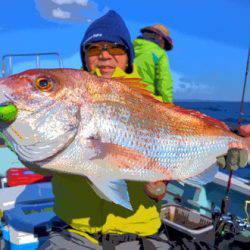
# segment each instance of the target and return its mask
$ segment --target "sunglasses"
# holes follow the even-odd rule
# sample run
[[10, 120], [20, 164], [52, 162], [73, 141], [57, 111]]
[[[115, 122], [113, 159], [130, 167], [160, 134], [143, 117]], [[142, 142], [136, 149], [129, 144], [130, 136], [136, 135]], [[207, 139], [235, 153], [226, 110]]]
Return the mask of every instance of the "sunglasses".
[[105, 44], [104, 46], [96, 45], [91, 45], [86, 47], [85, 50], [89, 57], [90, 56], [98, 56], [104, 51], [108, 51], [110, 55], [123, 55], [127, 53], [127, 51], [126, 47], [122, 45], [116, 44], [109, 45]]

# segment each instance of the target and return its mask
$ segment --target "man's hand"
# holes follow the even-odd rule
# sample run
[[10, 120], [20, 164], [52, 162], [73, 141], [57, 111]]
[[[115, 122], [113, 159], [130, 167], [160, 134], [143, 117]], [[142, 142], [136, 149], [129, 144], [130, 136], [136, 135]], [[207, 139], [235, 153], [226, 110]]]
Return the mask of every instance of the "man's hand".
[[240, 135], [244, 137], [250, 137], [250, 124], [246, 125], [241, 125], [238, 130]]
[[144, 188], [146, 193], [149, 197], [157, 202], [161, 201], [164, 197], [167, 191], [166, 184], [166, 182], [162, 181], [158, 181], [156, 182], [152, 182], [146, 183]]
[[228, 155], [224, 156], [217, 157], [217, 163], [219, 167], [223, 168], [227, 168], [231, 170], [236, 170], [239, 168], [243, 168], [247, 166], [248, 158], [248, 154], [247, 150], [243, 149], [233, 148], [231, 149], [229, 149], [227, 154]]
[[[247, 150], [243, 149], [236, 148], [232, 148], [231, 150], [230, 148], [226, 156], [223, 156], [217, 157], [217, 163], [219, 167], [223, 168], [227, 168], [232, 170], [236, 170], [239, 168], [243, 168], [247, 166], [248, 158], [248, 154]], [[237, 130], [239, 134], [240, 135], [244, 137], [250, 137], [250, 125], [241, 125]]]

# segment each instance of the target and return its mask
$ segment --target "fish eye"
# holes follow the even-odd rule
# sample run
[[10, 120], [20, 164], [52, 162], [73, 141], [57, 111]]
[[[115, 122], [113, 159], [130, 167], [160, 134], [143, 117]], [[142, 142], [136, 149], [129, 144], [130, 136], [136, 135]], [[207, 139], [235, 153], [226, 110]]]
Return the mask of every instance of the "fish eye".
[[45, 77], [39, 77], [41, 78], [37, 78], [36, 81], [35, 85], [38, 90], [39, 88], [39, 90], [48, 92], [48, 91], [52, 90], [53, 86], [53, 82], [52, 80]]

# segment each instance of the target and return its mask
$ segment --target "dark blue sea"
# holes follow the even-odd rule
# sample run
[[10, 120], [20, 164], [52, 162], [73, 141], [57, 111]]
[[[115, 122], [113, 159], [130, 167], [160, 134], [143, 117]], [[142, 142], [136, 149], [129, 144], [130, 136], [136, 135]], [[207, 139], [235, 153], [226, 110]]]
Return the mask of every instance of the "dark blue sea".
[[[203, 102], [205, 101], [192, 102], [182, 101], [178, 101], [174, 103], [177, 105], [185, 108], [197, 110], [208, 115], [212, 117], [220, 120], [224, 122], [229, 126], [232, 127], [236, 125], [237, 125], [240, 107], [240, 102], [215, 102], [211, 101]], [[250, 102], [247, 102], [243, 104], [243, 109], [242, 124], [250, 124]], [[246, 179], [250, 180], [250, 166], [246, 167], [248, 168], [240, 169], [234, 172], [234, 175], [236, 175]]]

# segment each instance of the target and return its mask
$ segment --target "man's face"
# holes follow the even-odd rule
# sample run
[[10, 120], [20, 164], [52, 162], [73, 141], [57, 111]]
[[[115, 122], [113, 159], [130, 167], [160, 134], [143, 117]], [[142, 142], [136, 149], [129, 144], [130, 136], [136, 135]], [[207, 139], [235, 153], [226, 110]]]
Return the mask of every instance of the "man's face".
[[95, 69], [95, 68], [99, 68], [100, 71], [102, 75], [102, 77], [107, 78], [111, 78], [114, 72], [116, 67], [118, 67], [125, 71], [127, 67], [128, 63], [128, 55], [127, 55], [125, 47], [121, 45], [113, 44], [115, 43], [103, 42], [98, 42], [90, 45], [85, 48], [85, 58], [88, 70], [91, 71]]

